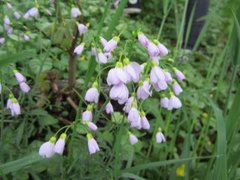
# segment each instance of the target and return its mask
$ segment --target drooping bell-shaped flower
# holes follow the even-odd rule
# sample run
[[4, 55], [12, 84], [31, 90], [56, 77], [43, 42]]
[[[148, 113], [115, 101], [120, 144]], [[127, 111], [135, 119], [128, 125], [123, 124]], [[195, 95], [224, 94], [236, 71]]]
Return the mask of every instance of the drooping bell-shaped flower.
[[160, 100], [160, 106], [166, 109], [169, 109], [169, 99], [166, 97], [162, 97]]
[[173, 69], [178, 80], [181, 81], [185, 79], [185, 75], [179, 70], [175, 68], [173, 68]]
[[4, 37], [0, 37], [0, 45], [4, 44], [5, 42], [5, 38]]
[[148, 98], [148, 97], [152, 95], [152, 92], [150, 90], [151, 86], [149, 82], [149, 79], [145, 80], [143, 83], [143, 81], [139, 81], [139, 86], [137, 90], [137, 97], [140, 99], [144, 100]]
[[156, 142], [159, 143], [165, 142], [166, 140], [161, 130], [161, 128], [159, 128], [157, 133], [156, 134]]
[[[132, 104], [134, 100], [134, 95], [132, 96], [129, 98], [128, 98], [127, 102], [126, 102], [124, 107], [123, 110], [124, 112], [129, 113], [130, 110], [132, 106]], [[136, 105], [136, 107], [137, 107], [137, 106]]]
[[178, 97], [174, 96], [172, 92], [171, 95], [171, 96], [169, 100], [169, 107], [170, 111], [172, 109], [177, 109], [181, 108], [182, 104]]
[[122, 83], [120, 83], [118, 84], [113, 86], [110, 91], [110, 98], [114, 100], [118, 101], [119, 104], [123, 104], [128, 100], [129, 92], [127, 86]]
[[165, 76], [163, 70], [153, 62], [153, 66], [150, 73], [150, 80], [152, 84], [155, 84], [159, 82], [160, 81], [165, 81]]
[[79, 34], [82, 35], [86, 33], [88, 29], [87, 26], [83, 25], [85, 24], [79, 23], [81, 24], [77, 24], [78, 28]]
[[12, 9], [12, 5], [9, 3], [5, 4], [7, 5], [7, 7], [9, 10]]
[[27, 83], [23, 82], [20, 82], [19, 85], [22, 92], [27, 93], [30, 91], [30, 88]]
[[47, 142], [43, 143], [40, 147], [39, 151], [39, 155], [45, 158], [49, 158], [53, 156], [55, 153], [54, 149], [55, 145], [56, 139], [57, 138], [53, 137]]
[[80, 8], [74, 7], [71, 9], [71, 16], [72, 18], [76, 18], [80, 16], [81, 16], [82, 13], [81, 12], [79, 9]]
[[139, 32], [138, 33], [138, 40], [140, 44], [146, 47], [148, 47], [148, 45], [150, 41], [149, 40], [143, 33]]
[[162, 56], [166, 56], [168, 54], [168, 50], [164, 45], [157, 41], [156, 42], [159, 52], [159, 55]]
[[3, 20], [5, 26], [6, 25], [10, 25], [11, 24], [10, 20], [6, 15]]
[[126, 58], [123, 60], [124, 64], [124, 70], [126, 73], [128, 77], [128, 81], [138, 82], [140, 78], [141, 68], [139, 64], [135, 62], [130, 63], [129, 59], [127, 58]]
[[26, 78], [20, 73], [16, 70], [13, 70], [15, 77], [18, 82], [18, 83], [25, 82], [26, 82]]
[[24, 41], [29, 41], [30, 40], [30, 36], [26, 34], [23, 34], [22, 37]]
[[170, 72], [169, 72], [165, 70], [163, 70], [165, 78], [165, 80], [167, 83], [171, 83], [173, 80]]
[[92, 109], [93, 109], [92, 105], [88, 105], [87, 108], [87, 110], [82, 113], [82, 121], [92, 121], [93, 116], [92, 113]]
[[175, 81], [172, 86], [173, 90], [173, 92], [177, 95], [178, 95], [183, 92], [183, 91], [180, 85]]
[[134, 104], [135, 103], [137, 102], [133, 102], [132, 107], [129, 112], [128, 115], [128, 122], [129, 122], [131, 127], [134, 128], [141, 129], [142, 125], [141, 124], [141, 118], [139, 112], [136, 108]]
[[39, 15], [38, 9], [36, 7], [32, 7], [34, 8], [29, 9], [23, 16], [24, 19], [28, 19], [32, 17], [38, 17]]
[[105, 47], [106, 46], [108, 42], [105, 38], [101, 37], [100, 36], [100, 41], [103, 47]]
[[16, 10], [13, 14], [16, 19], [20, 19], [21, 18], [21, 14], [17, 11]]
[[88, 133], [87, 135], [88, 143], [88, 149], [90, 154], [93, 154], [99, 151], [100, 151], [99, 147], [96, 141], [93, 137], [92, 134]]
[[98, 83], [96, 82], [94, 82], [92, 86], [92, 88], [88, 89], [85, 96], [85, 100], [88, 102], [93, 102], [98, 103], [99, 97], [99, 93], [97, 87], [98, 89]]
[[148, 53], [150, 57], [157, 57], [159, 54], [159, 50], [157, 45], [152, 42], [149, 42], [148, 46], [147, 47]]
[[113, 107], [111, 103], [112, 102], [108, 102], [108, 104], [106, 106], [106, 113], [108, 114], [112, 114], [114, 111]]
[[74, 53], [78, 55], [81, 55], [84, 49], [85, 43], [82, 43], [79, 45], [74, 49]]
[[92, 123], [94, 122], [88, 121], [83, 122], [87, 124], [86, 125], [93, 131], [95, 131], [99, 128], [95, 125], [97, 124]]
[[105, 54], [103, 54], [103, 52], [99, 50], [100, 51], [97, 55], [96, 57], [96, 61], [101, 64], [103, 64], [107, 63], [108, 60]]
[[12, 117], [13, 116], [17, 116], [21, 114], [21, 109], [19, 104], [16, 98], [13, 98], [15, 97], [11, 94], [10, 93], [9, 98], [7, 102], [7, 108], [10, 109]]
[[133, 145], [137, 143], [138, 142], [138, 138], [133, 134], [130, 132], [129, 133], [129, 142]]
[[140, 112], [141, 120], [141, 127], [142, 129], [146, 129], [146, 130], [150, 129], [150, 125], [148, 119], [147, 119], [144, 111], [142, 111]]
[[113, 85], [117, 85], [121, 83], [127, 83], [128, 79], [128, 75], [127, 74], [123, 69], [123, 64], [121, 62], [117, 62], [116, 65], [116, 66], [117, 67], [110, 69], [109, 73], [108, 71], [107, 82], [109, 86]]
[[116, 36], [114, 37], [109, 41], [108, 41], [104, 47], [104, 52], [112, 52], [117, 46], [117, 44], [120, 39], [120, 38]]
[[92, 46], [91, 49], [91, 53], [94, 57], [95, 56], [97, 55], [97, 48], [96, 48], [94, 43], [92, 43], [91, 46]]
[[54, 147], [54, 152], [58, 154], [62, 155], [64, 150], [65, 144], [65, 142], [67, 135], [66, 133], [62, 133], [60, 137], [57, 141]]
[[153, 84], [153, 86], [157, 92], [165, 90], [169, 87], [168, 86], [165, 80], [159, 80], [157, 83]]

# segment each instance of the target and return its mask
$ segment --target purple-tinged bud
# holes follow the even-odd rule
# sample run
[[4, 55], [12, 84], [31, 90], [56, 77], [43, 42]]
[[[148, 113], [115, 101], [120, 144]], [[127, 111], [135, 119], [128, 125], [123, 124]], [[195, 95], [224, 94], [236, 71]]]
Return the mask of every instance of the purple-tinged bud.
[[175, 68], [173, 69], [178, 80], [181, 81], [185, 79], [185, 75], [179, 70]]
[[37, 8], [35, 7], [34, 7], [30, 9], [24, 14], [23, 18], [26, 19], [28, 19], [32, 17], [36, 17], [35, 18], [39, 16], [39, 13]]
[[106, 106], [106, 113], [108, 114], [112, 114], [114, 111], [113, 107], [110, 101]]
[[30, 88], [27, 83], [23, 82], [20, 82], [19, 85], [22, 92], [27, 93], [30, 91]]
[[90, 154], [93, 154], [99, 151], [100, 151], [99, 147], [96, 141], [93, 137], [92, 134], [88, 133], [87, 135], [88, 143], [88, 149]]
[[54, 147], [54, 152], [58, 154], [62, 155], [64, 150], [66, 137], [67, 136], [66, 133], [62, 133], [60, 137], [56, 143]]
[[152, 84], [155, 89], [157, 92], [165, 90], [169, 87], [168, 86], [165, 80], [159, 80], [157, 83], [153, 84]]
[[[127, 103], [126, 101], [124, 108], [123, 109], [124, 112], [129, 113], [130, 110], [132, 106], [133, 100], [134, 102], [134, 98], [132, 95], [129, 99], [128, 97]], [[136, 105], [136, 107], [137, 107], [137, 106]]]
[[16, 10], [13, 14], [16, 19], [20, 19], [21, 17], [20, 13], [17, 11]]
[[80, 16], [81, 16], [82, 13], [81, 12], [79, 9], [80, 8], [73, 7], [71, 10], [71, 16], [72, 18], [76, 18]]
[[155, 57], [159, 55], [159, 50], [157, 46], [158, 45], [153, 44], [155, 43], [149, 42], [147, 49], [148, 49], [148, 53], [150, 57]]
[[93, 122], [89, 121], [85, 121], [85, 122], [89, 128], [93, 131], [96, 131], [98, 128]]
[[139, 32], [138, 35], [138, 40], [140, 44], [146, 47], [148, 47], [150, 41], [149, 40], [143, 33]]
[[4, 37], [0, 37], [0, 45], [4, 44], [5, 42], [5, 38]]
[[4, 25], [10, 25], [11, 24], [10, 19], [6, 16], [5, 15], [3, 22], [4, 20]]
[[107, 45], [108, 41], [102, 37], [100, 37], [100, 41], [103, 47], [105, 47]]
[[168, 54], [168, 50], [163, 44], [159, 43], [158, 42], [157, 47], [158, 47], [160, 56], [166, 56]]
[[165, 78], [165, 79], [167, 83], [171, 83], [173, 80], [170, 72], [164, 71], [163, 70]]
[[12, 5], [9, 3], [6, 4], [8, 9], [12, 9]]
[[93, 116], [92, 113], [92, 105], [88, 105], [87, 110], [82, 113], [82, 121], [92, 121]]
[[77, 27], [78, 25], [78, 30], [80, 35], [82, 35], [86, 33], [88, 29], [87, 26], [86, 26], [83, 24], [78, 24]]
[[174, 82], [172, 88], [173, 88], [173, 92], [177, 95], [178, 95], [183, 92], [183, 91], [180, 85], [176, 82]]
[[146, 129], [146, 130], [150, 129], [150, 125], [148, 120], [145, 115], [145, 112], [141, 111], [140, 113], [141, 119], [141, 125], [142, 129]]
[[160, 127], [156, 135], [156, 141], [157, 143], [161, 143], [166, 141], [164, 136], [162, 132], [161, 133], [161, 129]]
[[78, 55], [81, 55], [84, 49], [85, 43], [82, 43], [79, 45], [74, 49], [74, 53]]
[[137, 143], [138, 142], [138, 138], [136, 136], [129, 132], [129, 142], [133, 145]]
[[88, 89], [85, 96], [85, 100], [88, 102], [93, 102], [98, 103], [99, 97], [99, 93], [97, 88], [98, 86], [97, 81], [96, 83], [95, 81], [92, 87], [93, 88]]
[[20, 73], [16, 70], [13, 70], [15, 77], [18, 82], [18, 83], [25, 82], [26, 82], [26, 78]]
[[141, 118], [138, 110], [133, 106], [130, 110], [128, 114], [128, 121], [131, 125], [132, 129], [133, 128], [141, 129], [142, 125], [141, 127]]

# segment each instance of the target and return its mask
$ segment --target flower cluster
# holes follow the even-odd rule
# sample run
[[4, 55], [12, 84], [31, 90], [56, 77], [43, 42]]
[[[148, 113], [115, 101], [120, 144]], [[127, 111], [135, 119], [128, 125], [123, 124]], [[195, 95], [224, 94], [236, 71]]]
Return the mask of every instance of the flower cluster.
[[[130, 128], [138, 130], [148, 130], [152, 127], [144, 110], [142, 105], [144, 101], [153, 96], [160, 96], [159, 103], [161, 107], [167, 110], [172, 110], [181, 108], [182, 104], [178, 97], [183, 91], [180, 85], [185, 78], [184, 74], [170, 63], [174, 61], [167, 57], [169, 50], [161, 43], [157, 40], [151, 40], [142, 33], [140, 31], [137, 36], [138, 41], [143, 51], [146, 51], [148, 58], [143, 64], [133, 61], [125, 55], [123, 51], [120, 51], [120, 56], [116, 62], [112, 62], [113, 58], [117, 53], [114, 52], [120, 43], [120, 36], [115, 36], [108, 40], [102, 37], [99, 37], [99, 41], [92, 42], [91, 52], [97, 62], [100, 73], [102, 76], [103, 70], [110, 68], [107, 73], [106, 79], [102, 81], [99, 81], [98, 76], [87, 90], [84, 97], [86, 107], [82, 113], [81, 121], [81, 125], [85, 126], [87, 130], [86, 136], [88, 143], [88, 148], [90, 155], [100, 151], [97, 141], [94, 138], [93, 134], [98, 128], [95, 120], [93, 111], [97, 108], [101, 92], [106, 96], [106, 90], [109, 96], [104, 104], [106, 113], [109, 114], [113, 114], [115, 109], [112, 104], [113, 101], [119, 104], [126, 116]], [[87, 46], [84, 42], [80, 42], [78, 46], [76, 46], [73, 52], [76, 56], [80, 56], [83, 52], [87, 50]], [[157, 127], [158, 128], [154, 135], [157, 143], [165, 142], [166, 140], [161, 128]], [[129, 142], [134, 145], [139, 141], [136, 135], [132, 131], [128, 131]], [[78, 33], [83, 36], [87, 31], [88, 27], [86, 25], [77, 23]], [[76, 8], [72, 8], [70, 17], [77, 18], [81, 15], [81, 11]], [[46, 146], [53, 150], [54, 143], [51, 139]], [[105, 89], [101, 88], [106, 81], [108, 88]], [[103, 67], [106, 63], [111, 63], [112, 66]], [[50, 157], [48, 156], [43, 154], [44, 157]]]

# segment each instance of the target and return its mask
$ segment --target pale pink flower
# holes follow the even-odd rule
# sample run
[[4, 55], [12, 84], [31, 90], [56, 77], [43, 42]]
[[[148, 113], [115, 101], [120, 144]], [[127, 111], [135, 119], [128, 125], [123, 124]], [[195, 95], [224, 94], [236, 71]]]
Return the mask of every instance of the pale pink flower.
[[155, 57], [159, 55], [159, 50], [157, 46], [158, 45], [153, 44], [155, 43], [149, 42], [148, 46], [147, 47], [149, 56], [151, 57]]
[[161, 143], [166, 141], [164, 136], [162, 132], [159, 130], [156, 135], [156, 141], [157, 143]]
[[144, 113], [143, 117], [141, 114], [141, 125], [142, 129], [146, 129], [146, 130], [150, 129], [150, 125], [148, 120], [145, 115]]
[[124, 104], [128, 99], [129, 92], [127, 86], [122, 83], [115, 85], [111, 88], [110, 93], [110, 98], [114, 100], [118, 101], [119, 104]]
[[137, 143], [138, 142], [138, 138], [134, 135], [131, 133], [129, 133], [129, 142], [133, 145]]
[[182, 104], [178, 97], [177, 97], [173, 95], [172, 94], [169, 100], [169, 110], [173, 109], [177, 109], [181, 108]]
[[178, 95], [183, 92], [183, 91], [180, 85], [176, 82], [174, 82], [172, 87], [175, 94]]
[[74, 50], [74, 53], [78, 55], [81, 55], [84, 49], [84, 47], [85, 43], [81, 43], [81, 44], [77, 46]]
[[169, 107], [169, 99], [166, 97], [164, 97], [160, 99], [160, 103], [161, 107], [168, 109]]
[[106, 113], [108, 114], [112, 114], [114, 111], [113, 107], [110, 101], [106, 106]]
[[17, 98], [16, 100], [13, 96], [13, 98], [9, 98], [7, 102], [7, 108], [10, 109], [12, 117], [13, 116], [17, 116], [21, 114], [21, 109], [19, 104], [17, 100]]
[[22, 92], [27, 93], [30, 91], [30, 88], [27, 83], [23, 82], [20, 82], [19, 85]]
[[[124, 112], [129, 113], [130, 110], [132, 106], [133, 100], [134, 102], [134, 98], [132, 95], [129, 99], [128, 97], [127, 103], [126, 101], [124, 108], [123, 109]], [[137, 106], [136, 105], [136, 107], [137, 107]]]
[[100, 151], [99, 147], [96, 141], [91, 134], [88, 133], [87, 135], [88, 143], [88, 149], [90, 154], [93, 154], [99, 151]]
[[102, 37], [100, 37], [100, 41], [103, 47], [105, 47], [107, 45], [108, 41]]
[[157, 92], [165, 90], [169, 87], [168, 86], [165, 80], [159, 80], [157, 83], [153, 84], [153, 86]]
[[97, 124], [94, 124], [94, 123], [90, 121], [86, 121], [87, 126], [93, 131], [95, 131], [99, 128], [95, 125]]
[[66, 133], [62, 133], [60, 137], [57, 141], [54, 147], [54, 152], [58, 154], [62, 155], [64, 150], [66, 137], [67, 136]]
[[108, 41], [104, 47], [104, 52], [112, 52], [117, 46], [118, 40], [119, 42], [119, 37], [115, 36], [117, 37], [113, 37], [110, 41]]
[[148, 97], [152, 95], [152, 92], [150, 90], [151, 86], [149, 82], [150, 81], [146, 81], [142, 82], [140, 81], [139, 85], [140, 85], [137, 90], [137, 97], [140, 99], [144, 100], [148, 98]]
[[158, 42], [157, 47], [158, 47], [160, 56], [166, 56], [168, 54], [168, 50], [163, 44], [159, 43]]
[[97, 88], [95, 87], [91, 87], [93, 88], [88, 89], [85, 96], [85, 101], [89, 102], [93, 102], [98, 103], [99, 97], [99, 93]]
[[92, 116], [92, 111], [91, 110], [87, 110], [83, 112], [82, 115], [82, 121], [92, 121], [93, 115]]
[[162, 71], [164, 72], [165, 80], [167, 83], [171, 83], [173, 80], [170, 72], [166, 71]]
[[79, 9], [80, 8], [74, 7], [71, 9], [71, 16], [72, 18], [76, 18], [80, 16], [81, 16], [82, 13], [81, 12]]
[[25, 19], [29, 19], [31, 17], [38, 17], [39, 13], [37, 8], [35, 7], [34, 7], [30, 9], [24, 14], [23, 18]]
[[55, 153], [54, 149], [55, 145], [54, 145], [56, 141], [56, 139], [57, 138], [53, 137], [47, 142], [43, 143], [40, 147], [39, 151], [39, 155], [45, 158], [49, 158], [52, 157]]
[[185, 79], [185, 75], [179, 70], [175, 68], [174, 67], [174, 71], [176, 76], [179, 81], [181, 81]]
[[125, 64], [128, 64], [124, 66], [124, 70], [126, 73], [128, 77], [128, 81], [138, 82], [140, 78], [141, 68], [139, 64], [135, 62], [130, 63], [129, 60], [130, 59], [125, 58]]
[[140, 44], [146, 47], [148, 47], [149, 42], [150, 42], [148, 38], [142, 33], [140, 33], [142, 32], [138, 33], [138, 40]]
[[104, 55], [101, 51], [100, 54], [99, 52], [96, 58], [96, 61], [100, 63], [100, 64], [104, 64], [107, 63], [108, 60], [106, 56], [105, 57], [105, 53]]
[[138, 110], [134, 107], [132, 107], [129, 112], [128, 115], [128, 121], [130, 124], [132, 128], [134, 128], [141, 129], [142, 125], [141, 127], [141, 118]]
[[165, 78], [163, 70], [158, 66], [154, 66], [151, 70], [150, 75], [150, 79], [152, 84], [154, 84], [160, 81], [165, 81]]
[[26, 78], [20, 73], [16, 70], [13, 71], [16, 79], [19, 83], [24, 82], [26, 82]]
[[118, 68], [118, 62], [116, 67], [111, 69], [108, 73], [107, 80], [107, 82], [109, 86], [114, 85], [116, 85], [122, 83], [126, 83], [128, 80], [128, 76], [126, 72], [125, 72], [121, 66], [120, 64]]
[[86, 33], [88, 29], [86, 25], [85, 27], [85, 25], [80, 23], [80, 24], [77, 25], [78, 27], [79, 34], [82, 35]]

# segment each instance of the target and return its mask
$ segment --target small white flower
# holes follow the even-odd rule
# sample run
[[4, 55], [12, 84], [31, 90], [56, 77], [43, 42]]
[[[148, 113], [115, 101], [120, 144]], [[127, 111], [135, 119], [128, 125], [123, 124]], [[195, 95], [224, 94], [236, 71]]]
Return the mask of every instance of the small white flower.
[[82, 113], [82, 121], [92, 121], [93, 116], [92, 113], [92, 106], [90, 105], [88, 105], [87, 110]]
[[64, 134], [61, 134], [60, 138], [59, 138], [54, 147], [54, 152], [58, 154], [62, 155], [64, 150], [65, 144], [65, 140], [67, 135], [65, 134], [67, 133], [62, 133]]
[[80, 8], [73, 7], [71, 10], [71, 17], [76, 18], [79, 16], [81, 16], [82, 13], [81, 12], [79, 9]]
[[85, 121], [85, 122], [89, 128], [93, 131], [95, 131], [99, 128], [95, 125], [97, 124], [92, 123], [94, 122], [89, 121]]
[[88, 27], [83, 24], [78, 24], [77, 27], [78, 25], [78, 30], [80, 35], [82, 35], [86, 33], [88, 28], [86, 28]]
[[136, 136], [129, 132], [129, 142], [133, 145], [137, 143], [138, 142], [138, 138]]
[[175, 81], [172, 87], [175, 94], [178, 95], [183, 92], [183, 91], [180, 85], [176, 82]]
[[141, 123], [142, 129], [146, 129], [146, 130], [150, 129], [150, 125], [148, 119], [146, 117], [144, 112], [143, 111], [139, 114], [141, 114]]
[[8, 100], [7, 103], [7, 108], [10, 109], [12, 117], [13, 116], [17, 116], [21, 114], [21, 109], [19, 104], [16, 98], [13, 97], [13, 95], [10, 95]]
[[108, 41], [104, 47], [104, 52], [112, 52], [117, 46], [118, 40], [119, 42], [119, 37], [116, 36], [114, 37], [109, 41]]
[[164, 136], [163, 133], [162, 134], [160, 127], [159, 130], [156, 135], [156, 141], [157, 143], [161, 143], [166, 141]]
[[26, 78], [20, 73], [16, 70], [13, 71], [16, 79], [19, 83], [24, 82], [26, 82]]
[[31, 17], [38, 17], [39, 13], [37, 8], [35, 7], [34, 7], [30, 9], [24, 14], [23, 18], [25, 19], [29, 19]]
[[53, 137], [47, 142], [43, 143], [40, 147], [39, 151], [39, 155], [45, 158], [45, 157], [48, 158], [52, 157], [53, 156], [55, 152], [54, 149], [55, 145], [54, 145], [56, 141], [56, 139], [57, 138]]
[[169, 105], [168, 109], [170, 110], [173, 109], [177, 109], [181, 108], [182, 104], [178, 97], [177, 97], [173, 95], [172, 94], [169, 100]]
[[21, 16], [19, 12], [17, 11], [16, 10], [13, 14], [16, 19], [20, 19]]
[[88, 133], [87, 135], [88, 143], [88, 149], [90, 154], [93, 154], [99, 151], [100, 151], [99, 147], [96, 141], [93, 137], [92, 134]]
[[142, 125], [141, 124], [141, 118], [138, 110], [133, 106], [132, 107], [128, 114], [128, 121], [131, 125], [132, 129], [133, 128], [141, 129]]

